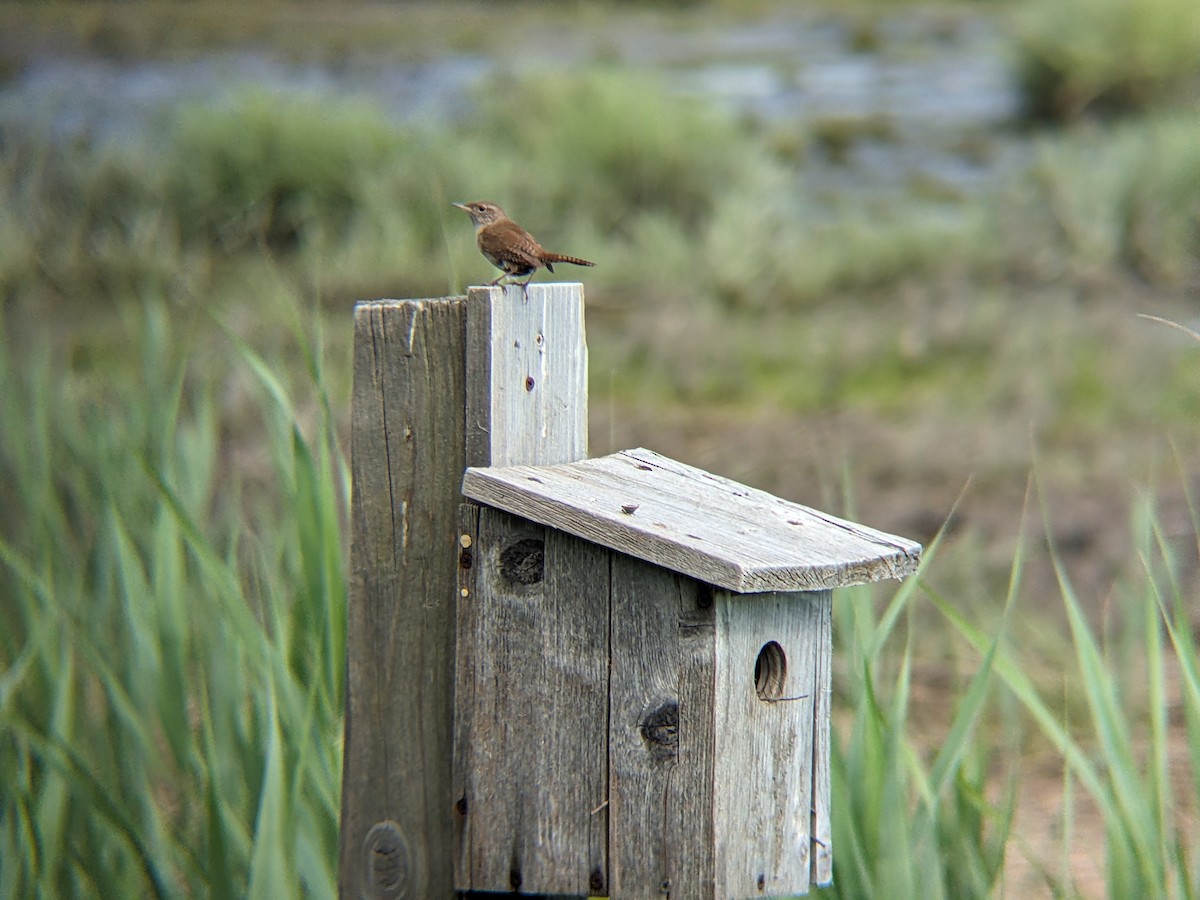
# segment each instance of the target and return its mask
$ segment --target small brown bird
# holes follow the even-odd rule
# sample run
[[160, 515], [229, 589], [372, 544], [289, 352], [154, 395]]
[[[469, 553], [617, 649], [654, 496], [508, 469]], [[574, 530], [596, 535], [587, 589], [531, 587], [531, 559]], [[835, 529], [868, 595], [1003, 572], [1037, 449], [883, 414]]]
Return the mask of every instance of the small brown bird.
[[571, 256], [546, 251], [531, 235], [505, 214], [497, 204], [484, 201], [452, 204], [470, 215], [475, 226], [477, 242], [480, 252], [503, 273], [489, 284], [495, 285], [507, 278], [520, 278], [527, 275], [521, 285], [524, 291], [538, 268], [544, 267], [553, 273], [553, 263], [568, 263], [581, 266], [595, 266], [594, 262]]

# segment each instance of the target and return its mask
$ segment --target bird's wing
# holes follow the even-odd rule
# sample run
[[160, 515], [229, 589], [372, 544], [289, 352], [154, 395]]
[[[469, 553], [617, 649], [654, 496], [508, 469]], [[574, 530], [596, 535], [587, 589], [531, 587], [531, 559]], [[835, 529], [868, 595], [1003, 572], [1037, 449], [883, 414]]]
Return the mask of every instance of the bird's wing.
[[535, 269], [543, 264], [544, 251], [535, 239], [527, 232], [515, 223], [510, 220], [496, 223], [489, 235], [489, 249], [503, 262], [513, 266], [528, 269]]
[[498, 254], [502, 261], [526, 268], [536, 268], [544, 264], [536, 249], [527, 245], [510, 244], [505, 246]]

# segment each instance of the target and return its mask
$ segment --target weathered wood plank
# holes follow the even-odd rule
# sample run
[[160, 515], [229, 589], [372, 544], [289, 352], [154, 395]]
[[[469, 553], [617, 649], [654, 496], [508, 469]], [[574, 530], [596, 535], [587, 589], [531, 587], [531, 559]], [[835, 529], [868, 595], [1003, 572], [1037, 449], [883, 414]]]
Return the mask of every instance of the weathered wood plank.
[[717, 897], [781, 897], [807, 893], [810, 877], [810, 835], [813, 795], [815, 672], [822, 649], [821, 610], [831, 593], [768, 593], [748, 603], [719, 590], [716, 599], [716, 715], [717, 719], [715, 788], [716, 890]]
[[468, 468], [462, 490], [469, 497], [736, 592], [818, 590], [905, 576], [916, 570], [921, 547], [915, 542], [849, 522], [669, 459], [640, 448], [564, 465]]
[[453, 895], [453, 821], [450, 800], [453, 669], [456, 516], [464, 459], [463, 442], [465, 304], [462, 298], [361, 303], [355, 310], [354, 377], [351, 431], [353, 500], [347, 646], [347, 695], [338, 894], [345, 900], [364, 898], [439, 898]]
[[819, 611], [818, 632], [818, 650], [814, 675], [813, 794], [811, 835], [812, 843], [811, 858], [812, 862], [811, 883], [823, 886], [832, 883], [833, 875], [830, 754], [832, 633], [832, 592], [826, 592], [813, 598]]
[[477, 655], [472, 649], [476, 624], [477, 583], [479, 543], [479, 520], [482, 507], [473, 503], [464, 503], [459, 506], [458, 577], [458, 591], [456, 621], [456, 657], [452, 778], [452, 796], [454, 803], [454, 882], [457, 888], [471, 883], [471, 844], [468, 826], [471, 811], [468, 796], [469, 771], [473, 761], [470, 741], [473, 715], [458, 710], [470, 711], [475, 708], [476, 667]]
[[586, 896], [603, 892], [607, 885], [608, 571], [608, 550], [485, 507], [480, 513], [471, 571], [474, 589], [460, 599], [458, 715], [462, 718], [455, 772], [463, 815], [458, 873], [459, 890]]
[[527, 298], [518, 287], [471, 287], [468, 298], [468, 325], [466, 438], [468, 465], [488, 466], [556, 464], [581, 460], [587, 456], [587, 353], [584, 323], [583, 286], [577, 283], [530, 284]]
[[712, 586], [673, 573], [679, 584], [676, 640], [679, 656], [679, 758], [668, 784], [668, 838], [675, 854], [671, 859], [670, 898], [713, 897], [716, 859], [714, 814], [715, 730], [719, 726], [714, 716], [716, 681], [714, 662], [715, 627]]
[[691, 579], [633, 558], [612, 556], [612, 659], [610, 729], [610, 895], [625, 900], [660, 900], [665, 896], [698, 900], [713, 896], [714, 868], [712, 820], [713, 753], [714, 633], [712, 589]]

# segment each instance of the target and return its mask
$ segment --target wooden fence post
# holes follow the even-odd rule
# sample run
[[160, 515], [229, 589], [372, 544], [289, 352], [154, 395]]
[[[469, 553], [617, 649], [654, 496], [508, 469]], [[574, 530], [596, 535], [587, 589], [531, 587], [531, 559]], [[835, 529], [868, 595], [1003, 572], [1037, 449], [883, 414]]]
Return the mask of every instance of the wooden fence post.
[[352, 413], [352, 488], [351, 573], [347, 639], [347, 691], [338, 892], [342, 900], [409, 898], [428, 900], [454, 896], [454, 818], [452, 779], [453, 706], [460, 488], [466, 465], [548, 464], [574, 461], [586, 457], [587, 371], [582, 285], [576, 284], [531, 285], [526, 297], [519, 288], [472, 288], [468, 298], [360, 303], [356, 308]]

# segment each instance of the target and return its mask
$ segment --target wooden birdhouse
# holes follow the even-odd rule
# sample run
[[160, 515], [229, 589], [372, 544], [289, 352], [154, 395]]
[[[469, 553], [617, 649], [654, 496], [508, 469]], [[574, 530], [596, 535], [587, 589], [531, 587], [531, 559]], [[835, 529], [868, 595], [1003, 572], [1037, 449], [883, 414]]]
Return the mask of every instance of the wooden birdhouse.
[[791, 896], [832, 880], [828, 728], [831, 657], [831, 589], [911, 573], [920, 549], [914, 543], [826, 515], [641, 449], [563, 465], [467, 469], [462, 493], [483, 505], [466, 510], [461, 538], [455, 781], [465, 808], [458, 873], [459, 889], [625, 897], [737, 898]]
[[[920, 545], [782, 499], [642, 449], [586, 459], [586, 353], [579, 286], [551, 284], [528, 291], [473, 290], [462, 318], [439, 326], [461, 342], [463, 381], [430, 374], [446, 348], [421, 342], [445, 308], [407, 309], [388, 326], [388, 309], [360, 307], [356, 377], [353, 461], [356, 506], [351, 609], [341, 885], [342, 897], [451, 897], [454, 891], [615, 898], [747, 898], [792, 896], [833, 879], [829, 759], [832, 590], [842, 586], [905, 576], [916, 569]], [[386, 347], [389, 332], [403, 345], [395, 356], [406, 413], [388, 401], [387, 384], [398, 377]]]

